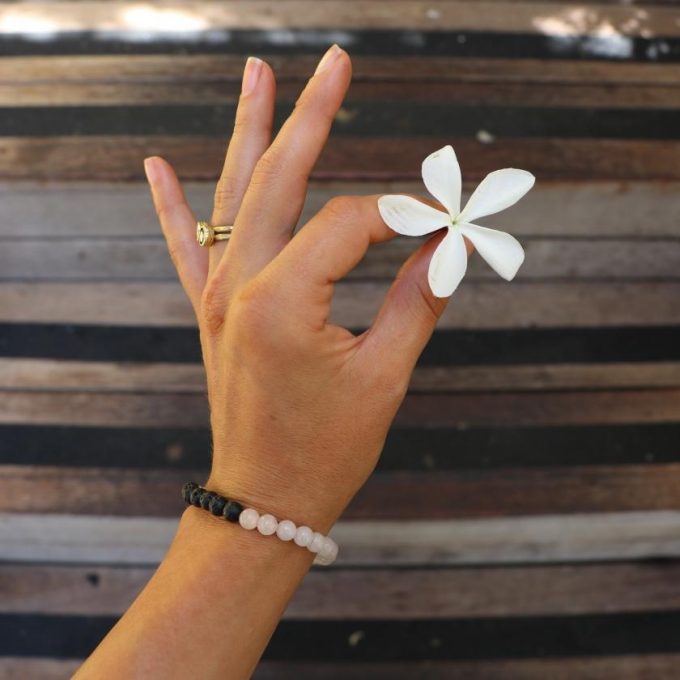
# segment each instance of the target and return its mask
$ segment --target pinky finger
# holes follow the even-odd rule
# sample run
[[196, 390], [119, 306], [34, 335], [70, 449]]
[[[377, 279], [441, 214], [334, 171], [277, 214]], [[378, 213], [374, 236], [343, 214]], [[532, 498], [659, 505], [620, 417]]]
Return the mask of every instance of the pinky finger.
[[208, 267], [207, 249], [198, 247], [195, 240], [195, 217], [187, 203], [183, 190], [171, 165], [161, 157], [151, 157], [144, 160], [145, 170], [150, 186], [155, 207], [172, 261], [178, 273], [180, 281], [196, 312], [206, 280]]

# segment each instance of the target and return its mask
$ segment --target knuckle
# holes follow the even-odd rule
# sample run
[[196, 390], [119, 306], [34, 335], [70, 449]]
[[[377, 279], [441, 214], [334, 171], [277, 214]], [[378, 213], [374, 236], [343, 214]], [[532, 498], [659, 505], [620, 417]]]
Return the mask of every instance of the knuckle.
[[323, 211], [326, 217], [333, 221], [337, 221], [342, 222], [350, 220], [357, 217], [359, 212], [359, 208], [356, 197], [340, 195], [342, 196], [335, 196], [328, 200], [323, 207]]
[[255, 278], [237, 290], [230, 301], [227, 321], [232, 342], [247, 351], [259, 361], [281, 361], [284, 356], [289, 358], [301, 356], [304, 345], [300, 328], [291, 322], [282, 305], [282, 300], [273, 281]]
[[441, 315], [446, 304], [446, 298], [436, 298], [429, 289], [429, 287], [425, 281], [418, 281], [417, 285], [417, 289], [419, 293], [420, 305], [431, 318], [430, 319], [433, 324], [436, 323]]
[[267, 184], [272, 180], [276, 180], [284, 170], [285, 167], [281, 155], [277, 150], [270, 148], [261, 157], [257, 163], [253, 174], [252, 183], [257, 185], [262, 184]]
[[394, 366], [390, 365], [386, 367], [382, 366], [373, 373], [372, 388], [375, 394], [380, 394], [388, 409], [394, 409], [402, 402], [407, 392], [411, 375], [402, 370], [396, 370]]
[[217, 278], [212, 278], [206, 285], [202, 293], [200, 307], [201, 311], [202, 327], [209, 336], [215, 336], [221, 331], [224, 325], [226, 313], [226, 293], [223, 287]]
[[231, 213], [236, 211], [241, 200], [241, 191], [236, 180], [229, 177], [222, 177], [219, 181], [214, 194], [214, 208], [216, 212], [223, 213]]
[[238, 340], [245, 347], [259, 347], [268, 342], [272, 336], [272, 316], [271, 311], [272, 297], [266, 286], [256, 281], [250, 281], [237, 291], [230, 303], [229, 316], [229, 322], [230, 330], [238, 336]]

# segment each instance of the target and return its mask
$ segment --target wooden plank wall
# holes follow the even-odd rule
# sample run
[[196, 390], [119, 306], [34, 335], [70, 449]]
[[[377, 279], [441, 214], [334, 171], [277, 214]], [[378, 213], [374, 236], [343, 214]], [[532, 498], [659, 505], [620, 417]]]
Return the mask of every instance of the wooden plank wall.
[[[178, 490], [184, 480], [206, 475], [209, 445], [203, 375], [192, 313], [174, 277], [143, 180], [142, 157], [160, 153], [176, 164], [197, 214], [206, 215], [232, 122], [246, 54], [268, 58], [279, 78], [279, 125], [323, 50], [335, 40], [352, 52], [355, 79], [314, 177], [305, 217], [335, 194], [423, 190], [417, 173], [423, 157], [446, 142], [456, 146], [468, 186], [493, 169], [513, 164], [536, 173], [539, 185], [521, 204], [489, 222], [521, 237], [529, 256], [515, 283], [502, 283], [477, 258], [424, 353], [377, 471], [334, 530], [343, 550], [336, 567], [309, 575], [278, 628], [257, 674], [258, 678], [666, 679], [680, 677], [680, 71], [680, 11], [675, 2], [439, 1], [282, 0], [237, 2], [10, 2], [0, 4], [0, 448], [0, 676], [4, 678], [67, 678], [132, 600], [164, 553], [181, 507]], [[404, 239], [377, 248], [338, 289], [334, 319], [355, 329], [367, 326], [398, 265], [415, 245]], [[152, 505], [140, 490], [144, 484], [158, 492]]]

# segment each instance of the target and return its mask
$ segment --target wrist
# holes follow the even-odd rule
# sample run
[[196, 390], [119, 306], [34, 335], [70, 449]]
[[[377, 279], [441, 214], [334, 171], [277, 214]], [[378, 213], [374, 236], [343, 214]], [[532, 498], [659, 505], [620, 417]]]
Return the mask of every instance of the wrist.
[[256, 469], [252, 466], [247, 469], [235, 467], [228, 471], [218, 470], [215, 465], [204, 487], [238, 502], [246, 508], [252, 508], [261, 514], [271, 514], [278, 520], [290, 520], [297, 526], [309, 526], [312, 530], [327, 534], [340, 515], [347, 502], [317, 491], [315, 486], [308, 483], [303, 475], [282, 475], [275, 472]]
[[[230, 566], [239, 563], [256, 572], [269, 573], [273, 566], [286, 567], [304, 574], [312, 565], [314, 554], [295, 545], [280, 540], [275, 536], [263, 536], [259, 532], [245, 530], [237, 523], [231, 523], [200, 508], [189, 506], [182, 514], [173, 547], [181, 552], [190, 552], [197, 550], [206, 557], [206, 565], [210, 564], [219, 565], [223, 558]], [[221, 565], [216, 571], [220, 579], [225, 574]]]

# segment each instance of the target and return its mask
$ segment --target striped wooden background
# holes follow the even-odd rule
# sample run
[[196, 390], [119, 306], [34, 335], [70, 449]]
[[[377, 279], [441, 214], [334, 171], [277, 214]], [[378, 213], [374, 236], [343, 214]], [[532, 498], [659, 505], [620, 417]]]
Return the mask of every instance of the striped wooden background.
[[[680, 8], [675, 2], [439, 1], [282, 0], [237, 2], [80, 2], [0, 3], [0, 392], [0, 677], [62, 679], [89, 653], [147, 580], [169, 542], [181, 508], [178, 490], [184, 479], [206, 477], [209, 443], [204, 385], [193, 315], [174, 277], [143, 180], [142, 157], [161, 153], [178, 168], [197, 214], [207, 215], [236, 104], [245, 55], [255, 53], [271, 61], [279, 80], [279, 125], [323, 50], [336, 40], [353, 55], [355, 78], [314, 176], [305, 216], [338, 193], [422, 192], [417, 170], [423, 157], [447, 142], [455, 146], [468, 182], [507, 164], [529, 169], [539, 177], [537, 188], [519, 205], [489, 222], [519, 236], [527, 248], [527, 261], [513, 285], [502, 282], [477, 258], [422, 358], [379, 465], [334, 531], [343, 549], [336, 567], [310, 573], [274, 636], [257, 678], [667, 679], [680, 677]], [[399, 263], [415, 245], [406, 239], [377, 247], [338, 290], [334, 318], [354, 330], [367, 326]], [[153, 504], [141, 486], [155, 490]]]

